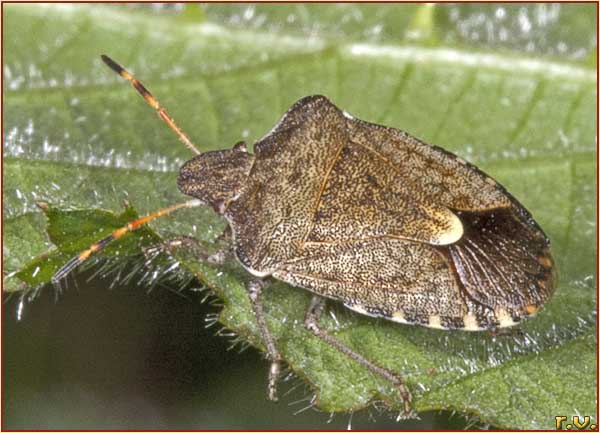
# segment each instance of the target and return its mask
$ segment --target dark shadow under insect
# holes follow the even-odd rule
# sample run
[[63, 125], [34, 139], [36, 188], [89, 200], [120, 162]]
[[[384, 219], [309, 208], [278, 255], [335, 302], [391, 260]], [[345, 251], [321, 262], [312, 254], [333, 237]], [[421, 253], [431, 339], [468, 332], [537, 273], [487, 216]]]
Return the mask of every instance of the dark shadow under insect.
[[362, 121], [341, 110], [323, 96], [307, 96], [293, 105], [271, 132], [255, 143], [251, 154], [243, 141], [230, 149], [201, 153], [160, 104], [138, 80], [106, 55], [102, 61], [128, 81], [196, 156], [181, 167], [177, 187], [194, 199], [156, 211], [131, 222], [96, 243], [66, 264], [52, 279], [56, 283], [85, 260], [125, 234], [178, 209], [207, 205], [228, 220], [230, 230], [224, 251], [208, 255], [190, 238], [170, 240], [165, 249], [183, 244], [196, 251], [198, 259], [219, 265], [227, 255], [234, 256], [251, 276], [246, 287], [271, 366], [269, 371], [268, 398], [277, 400], [276, 387], [283, 360], [266, 323], [261, 296], [271, 277], [311, 291], [313, 295], [303, 325], [315, 336], [395, 386], [405, 417], [414, 416], [411, 393], [400, 375], [372, 361], [336, 339], [318, 323], [327, 298], [341, 301], [346, 307], [361, 314], [440, 329], [487, 330], [513, 326], [523, 318], [535, 314], [554, 291], [555, 268], [548, 239], [524, 207], [498, 183], [477, 168], [445, 150], [424, 143], [402, 131]]

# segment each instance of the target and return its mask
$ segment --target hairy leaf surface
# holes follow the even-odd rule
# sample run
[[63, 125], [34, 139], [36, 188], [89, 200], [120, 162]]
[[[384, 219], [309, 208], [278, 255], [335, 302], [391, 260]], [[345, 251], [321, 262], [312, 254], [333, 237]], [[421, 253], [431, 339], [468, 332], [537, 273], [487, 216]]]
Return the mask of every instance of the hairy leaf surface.
[[[177, 169], [191, 156], [127, 84], [101, 64], [99, 55], [105, 52], [137, 74], [202, 150], [227, 148], [242, 139], [252, 142], [268, 132], [292, 103], [309, 94], [326, 94], [339, 106], [360, 119], [396, 127], [462, 156], [496, 178], [531, 211], [551, 239], [561, 278], [555, 295], [542, 313], [522, 326], [521, 332], [505, 336], [424, 329], [363, 317], [334, 306], [335, 317], [324, 317], [324, 324], [340, 339], [382, 365], [404, 375], [414, 394], [416, 410], [449, 409], [477, 415], [481, 421], [508, 428], [554, 428], [554, 415], [595, 414], [595, 317], [596, 101], [594, 21], [586, 19], [594, 10], [583, 4], [542, 11], [537, 4], [524, 9], [466, 6], [286, 5], [213, 5], [179, 14], [103, 5], [6, 5], [4, 35], [19, 33], [19, 38], [5, 37], [4, 102], [4, 242], [5, 292], [42, 287], [68, 258], [134, 216], [186, 199], [176, 189]], [[317, 396], [315, 404], [326, 411], [355, 411], [381, 398], [396, 408], [402, 407], [390, 386], [312, 336], [301, 326], [309, 294], [278, 282], [264, 294], [269, 325], [290, 368], [310, 384]], [[236, 262], [221, 268], [205, 265], [184, 254], [179, 257], [184, 269], [214, 289], [225, 303], [219, 321], [257, 346], [263, 348], [244, 286], [247, 276]], [[112, 261], [141, 260], [141, 248], [178, 234], [192, 235], [211, 244], [226, 226], [210, 209], [195, 209], [173, 215], [131, 235], [107, 251]], [[51, 205], [45, 216], [35, 205], [40, 200]], [[525, 18], [532, 27], [528, 33], [516, 31]], [[487, 28], [474, 18], [478, 13], [491, 23]], [[549, 15], [545, 27], [535, 17]], [[502, 29], [514, 30], [502, 41]], [[132, 205], [123, 212], [124, 199]]]

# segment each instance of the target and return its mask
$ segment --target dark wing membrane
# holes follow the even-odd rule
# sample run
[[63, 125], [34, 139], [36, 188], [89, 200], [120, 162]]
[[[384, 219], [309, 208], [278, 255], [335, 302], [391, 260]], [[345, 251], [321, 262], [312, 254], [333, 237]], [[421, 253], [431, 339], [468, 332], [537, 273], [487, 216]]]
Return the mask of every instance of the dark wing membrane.
[[477, 302], [493, 309], [502, 308], [515, 313], [529, 309], [532, 313], [552, 294], [554, 282], [554, 265], [546, 238], [533, 222], [529, 222], [514, 208], [478, 212], [462, 212], [458, 214], [465, 227], [465, 235], [456, 243], [446, 247], [440, 247], [451, 259], [461, 283], [470, 297]]

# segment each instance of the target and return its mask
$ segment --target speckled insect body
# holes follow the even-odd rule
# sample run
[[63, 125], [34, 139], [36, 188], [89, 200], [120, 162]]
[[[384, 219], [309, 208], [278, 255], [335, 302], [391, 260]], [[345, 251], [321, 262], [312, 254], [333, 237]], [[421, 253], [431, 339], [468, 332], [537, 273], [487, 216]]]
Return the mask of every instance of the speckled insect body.
[[[200, 155], [182, 166], [178, 183], [181, 191], [210, 204], [227, 218], [234, 234], [234, 250], [238, 259], [249, 272], [260, 278], [271, 276], [327, 297], [338, 300], [357, 312], [405, 323], [413, 323], [435, 328], [477, 330], [509, 326], [536, 312], [551, 293], [554, 266], [547, 238], [529, 214], [502, 186], [473, 166], [445, 151], [428, 145], [401, 131], [361, 121], [338, 109], [324, 96], [311, 96], [297, 102], [270, 133], [254, 145], [254, 154], [247, 153], [245, 147]], [[212, 181], [226, 179], [221, 188], [214, 188]]]
[[108, 65], [131, 83], [197, 156], [182, 166], [177, 183], [182, 192], [196, 199], [167, 208], [133, 222], [86, 250], [64, 267], [55, 278], [60, 278], [105, 244], [153, 219], [183, 207], [209, 205], [228, 220], [231, 231], [231, 248], [238, 261], [253, 277], [247, 288], [271, 363], [269, 397], [276, 399], [275, 387], [282, 359], [264, 319], [260, 295], [271, 277], [310, 291], [314, 295], [304, 323], [313, 334], [397, 386], [407, 416], [411, 413], [411, 395], [400, 376], [383, 368], [333, 338], [318, 322], [326, 298], [332, 299], [361, 314], [440, 329], [486, 330], [511, 326], [536, 312], [553, 293], [555, 268], [548, 239], [525, 208], [498, 183], [472, 165], [445, 150], [424, 143], [402, 131], [362, 121], [341, 110], [324, 96], [305, 97], [292, 106], [270, 133], [255, 143], [251, 154], [243, 141], [228, 150], [200, 153], [142, 84], [109, 58], [102, 57]]

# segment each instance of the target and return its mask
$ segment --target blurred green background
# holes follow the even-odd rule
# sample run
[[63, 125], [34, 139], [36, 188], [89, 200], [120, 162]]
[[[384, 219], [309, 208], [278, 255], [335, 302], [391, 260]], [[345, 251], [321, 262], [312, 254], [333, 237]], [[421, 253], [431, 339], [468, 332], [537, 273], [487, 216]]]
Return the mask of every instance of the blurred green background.
[[[4, 5], [4, 195], [5, 237], [3, 244], [5, 269], [15, 271], [52, 245], [43, 233], [44, 219], [33, 204], [41, 199], [66, 207], [118, 209], [126, 197], [142, 212], [181, 200], [174, 183], [176, 169], [189, 155], [128, 87], [107, 71], [97, 58], [103, 51], [123, 63], [154, 92], [195, 141], [204, 148], [226, 148], [241, 138], [253, 141], [266, 133], [294, 100], [310, 93], [327, 93], [343, 108], [363, 119], [400, 127], [427, 141], [444, 146], [496, 175], [537, 215], [558, 249], [563, 279], [580, 302], [563, 310], [575, 322], [586, 321], [595, 304], [594, 250], [595, 218], [595, 117], [596, 5], [537, 4], [269, 5]], [[115, 285], [112, 277], [98, 278], [92, 270], [81, 274], [59, 296], [53, 288], [44, 288], [33, 302], [14, 293], [3, 304], [3, 429], [154, 428], [282, 428], [345, 428], [351, 419], [353, 428], [427, 429], [484, 427], [473, 414], [466, 419], [446, 413], [423, 414], [423, 420], [397, 423], [374, 410], [334, 416], [308, 409], [311, 392], [295, 378], [281, 388], [294, 390], [277, 405], [265, 400], [267, 364], [253, 348], [238, 355], [225, 338], [213, 337], [215, 329], [205, 329], [204, 317], [219, 310], [199, 302], [203, 294], [158, 287], [150, 291], [134, 283]], [[191, 223], [183, 218], [158, 223], [160, 229], [184, 231]], [[427, 56], [443, 56], [448, 67], [429, 67]], [[535, 165], [531, 177], [513, 170]], [[573, 185], [564, 183], [564, 173], [571, 174]], [[201, 236], [215, 237], [220, 226]]]

